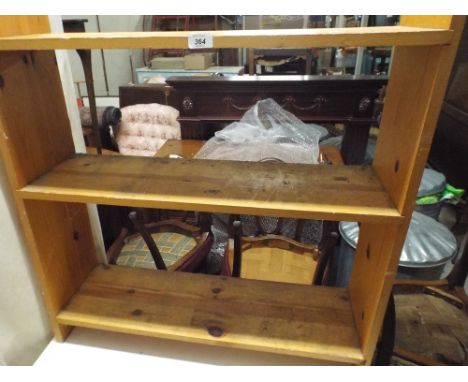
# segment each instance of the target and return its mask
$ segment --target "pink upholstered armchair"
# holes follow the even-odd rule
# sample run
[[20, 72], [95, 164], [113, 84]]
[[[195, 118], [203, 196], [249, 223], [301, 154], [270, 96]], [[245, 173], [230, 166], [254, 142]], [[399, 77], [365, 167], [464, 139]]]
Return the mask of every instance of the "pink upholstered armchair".
[[177, 119], [179, 115], [179, 111], [172, 107], [155, 103], [153, 104], [141, 104], [128, 106], [121, 109], [122, 115], [121, 122], [118, 127], [113, 130], [115, 139], [120, 153], [124, 155], [145, 156], [154, 156], [167, 139], [181, 139], [181, 132], [180, 125]]

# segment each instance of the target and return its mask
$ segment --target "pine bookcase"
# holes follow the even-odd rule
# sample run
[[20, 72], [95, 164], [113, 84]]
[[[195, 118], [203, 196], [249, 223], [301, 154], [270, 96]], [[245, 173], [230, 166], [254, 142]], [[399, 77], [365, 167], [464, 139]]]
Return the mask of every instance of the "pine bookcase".
[[[74, 326], [300, 356], [333, 363], [370, 365], [374, 353], [421, 176], [427, 158], [449, 75], [465, 20], [464, 16], [403, 16], [399, 26], [359, 28], [239, 31], [212, 31], [214, 48], [301, 48], [337, 46], [394, 46], [393, 61], [373, 166], [313, 166], [286, 164], [184, 160], [79, 154], [75, 153], [54, 49], [188, 48], [188, 32], [102, 33], [52, 34], [46, 16], [1, 16], [0, 21], [0, 150], [24, 233], [55, 337], [63, 342]], [[86, 203], [337, 220], [353, 220], [362, 224], [349, 288], [301, 286], [206, 275], [132, 269], [101, 264], [97, 260]]]

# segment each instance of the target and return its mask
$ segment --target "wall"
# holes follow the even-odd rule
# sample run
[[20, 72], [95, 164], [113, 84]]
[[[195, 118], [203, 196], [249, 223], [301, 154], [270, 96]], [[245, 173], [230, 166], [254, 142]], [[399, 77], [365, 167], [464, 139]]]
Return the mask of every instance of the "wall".
[[[132, 82], [132, 73], [130, 63], [130, 57], [133, 63], [133, 69], [143, 67], [143, 54], [141, 49], [129, 50], [131, 49], [119, 49], [117, 50], [104, 50], [102, 55], [101, 50], [93, 50], [92, 55], [93, 69], [93, 73], [95, 85], [95, 92], [97, 97], [114, 96], [118, 96], [118, 87]], [[137, 16], [131, 15], [127, 16], [91, 15], [74, 15], [72, 16], [62, 16], [63, 19], [87, 19], [85, 26], [86, 32], [98, 32], [98, 19], [101, 32], [129, 31], [143, 31], [143, 16]], [[74, 81], [81, 81], [80, 88], [82, 97], [87, 95], [82, 66], [77, 53], [69, 50], [68, 54], [70, 61]], [[108, 86], [106, 87], [103, 65], [105, 62]]]
[[37, 282], [34, 277], [27, 251], [23, 243], [23, 239], [10, 189], [7, 181], [4, 167], [1, 164], [0, 169], [0, 294], [0, 365], [30, 365], [40, 353], [51, 337], [44, 306], [43, 306]]
[[[133, 70], [143, 67], [143, 49], [123, 49], [119, 50], [113, 49], [111, 50], [94, 50], [92, 53], [93, 71], [95, 86], [96, 97], [118, 97], [118, 90], [119, 86], [126, 85], [133, 81], [130, 60], [132, 60]], [[81, 15], [65, 16], [64, 14], [63, 19], [86, 19], [85, 28], [87, 32], [104, 32], [127, 31], [143, 31], [143, 20], [144, 16], [132, 15], [119, 16], [99, 15]], [[86, 87], [84, 81], [84, 75], [78, 55], [74, 52], [69, 52], [69, 56], [73, 75], [74, 82], [80, 81], [80, 90], [82, 97], [87, 95]], [[214, 27], [214, 17], [198, 15], [195, 21], [195, 26], [196, 30], [212, 30]], [[231, 29], [231, 25], [221, 18], [218, 18], [218, 29]], [[107, 106], [113, 105], [117, 106], [112, 99], [98, 100], [97, 101], [98, 105]], [[234, 59], [229, 60], [229, 55], [226, 53], [228, 65], [237, 65], [237, 52], [234, 52]], [[104, 74], [103, 62], [106, 68], [105, 72], [107, 76], [107, 87]], [[191, 21], [190, 27], [192, 31], [193, 25]], [[171, 25], [175, 26], [173, 20]], [[182, 26], [182, 21], [180, 21], [180, 26]]]

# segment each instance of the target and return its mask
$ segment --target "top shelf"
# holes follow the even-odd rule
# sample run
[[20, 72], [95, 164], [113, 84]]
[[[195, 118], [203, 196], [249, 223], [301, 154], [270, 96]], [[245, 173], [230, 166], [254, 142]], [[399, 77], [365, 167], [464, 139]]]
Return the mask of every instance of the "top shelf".
[[256, 30], [177, 32], [124, 32], [92, 33], [60, 33], [21, 35], [0, 38], [0, 50], [39, 50], [62, 49], [118, 49], [135, 48], [188, 49], [188, 38], [191, 33], [207, 33], [213, 36], [213, 48], [300, 48], [323, 47], [390, 46], [446, 45], [451, 43], [453, 30], [402, 26], [391, 26], [389, 27], [293, 29], [281, 30]]

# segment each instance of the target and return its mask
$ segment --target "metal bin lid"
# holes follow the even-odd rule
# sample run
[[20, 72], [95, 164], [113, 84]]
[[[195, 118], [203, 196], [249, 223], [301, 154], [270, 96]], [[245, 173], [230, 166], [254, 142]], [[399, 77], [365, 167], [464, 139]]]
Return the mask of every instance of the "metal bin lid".
[[[457, 250], [457, 242], [455, 237], [444, 225], [429, 217], [414, 210], [400, 259], [399, 265], [405, 267], [418, 268], [431, 267], [443, 264], [450, 260], [455, 254]], [[342, 237], [349, 245], [355, 249], [358, 240], [359, 232], [359, 225], [355, 222], [346, 222], [344, 221], [339, 223], [339, 230]]]
[[419, 187], [417, 196], [418, 198], [424, 196], [432, 195], [441, 192], [445, 189], [446, 185], [446, 180], [445, 175], [441, 173], [431, 169], [425, 168]]

